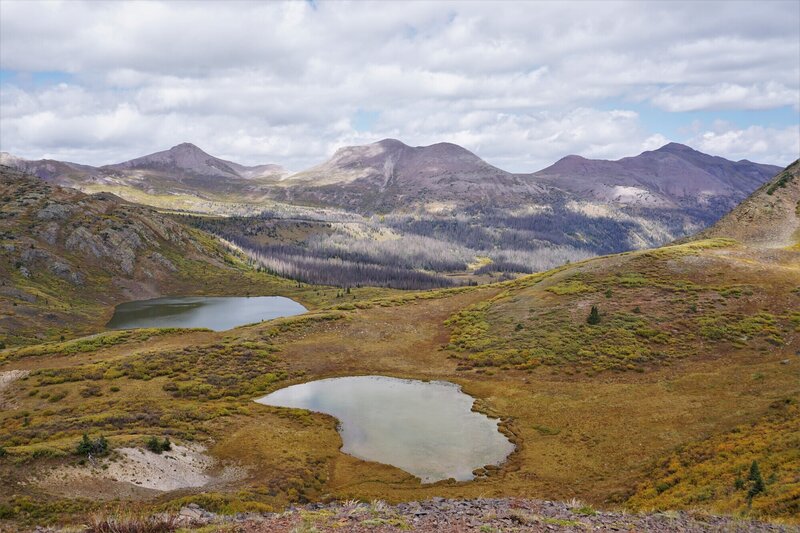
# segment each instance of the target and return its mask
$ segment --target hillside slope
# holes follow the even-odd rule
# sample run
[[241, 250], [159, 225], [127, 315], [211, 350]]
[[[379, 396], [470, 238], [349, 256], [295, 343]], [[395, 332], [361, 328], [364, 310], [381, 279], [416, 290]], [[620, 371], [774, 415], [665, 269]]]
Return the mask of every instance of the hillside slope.
[[780, 248], [800, 245], [800, 159], [778, 174], [710, 228], [702, 233], [698, 238], [715, 237], [729, 237], [745, 243], [751, 246]]
[[73, 189], [56, 186], [7, 167], [0, 167], [0, 277], [0, 320], [1, 342], [10, 344], [89, 331], [103, 325], [113, 305], [122, 301], [190, 291], [199, 294], [222, 290], [237, 293], [289, 286], [289, 282], [253, 272], [206, 234], [184, 226], [150, 208], [128, 203], [108, 193], [88, 195]]
[[[635, 407], [638, 413], [652, 409], [653, 423], [630, 427], [628, 436], [645, 448], [661, 447], [663, 456], [640, 463], [639, 483], [620, 492], [630, 507], [640, 510], [701, 508], [718, 513], [797, 519], [800, 484], [796, 469], [800, 461], [800, 410], [800, 268], [800, 251], [797, 247], [798, 163], [794, 163], [749, 197], [711, 229], [692, 241], [653, 250], [604, 257], [554, 271], [544, 279], [524, 278], [511, 284], [506, 292], [456, 313], [448, 322], [454, 330], [448, 348], [464, 372], [512, 374], [516, 371], [570, 376], [578, 389], [610, 372], [617, 373], [619, 383], [648, 382], [675, 393], [692, 389], [697, 393], [692, 414], [682, 412], [681, 402], [672, 401], [660, 407]], [[543, 413], [539, 422], [546, 432], [565, 423], [562, 414]], [[706, 424], [702, 432], [672, 439], [687, 428], [668, 421], [677, 416], [687, 424]], [[754, 463], [759, 465], [764, 484], [759, 487], [748, 473]], [[738, 413], [711, 413], [727, 402]], [[599, 408], [588, 423], [594, 426], [603, 416]], [[616, 407], [628, 416], [637, 416], [622, 403]], [[592, 308], [599, 310], [593, 324], [589, 319]]]

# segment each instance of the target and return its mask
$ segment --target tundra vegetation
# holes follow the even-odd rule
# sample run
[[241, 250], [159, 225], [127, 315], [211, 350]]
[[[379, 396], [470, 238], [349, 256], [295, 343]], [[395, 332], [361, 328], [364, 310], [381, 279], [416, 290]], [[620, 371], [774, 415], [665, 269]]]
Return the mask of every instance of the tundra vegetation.
[[[4, 350], [1, 369], [24, 368], [31, 372], [8, 388], [5, 399], [15, 405], [0, 416], [0, 443], [6, 454], [0, 461], [3, 483], [15, 489], [2, 497], [2, 515], [19, 523], [70, 521], [113, 504], [99, 500], [91, 485], [73, 481], [68, 489], [29, 483], [30, 475], [76, 463], [75, 446], [86, 432], [90, 439], [107, 438], [111, 459], [119, 447], [143, 447], [149, 440], [205, 444], [215, 459], [247, 469], [244, 478], [209, 489], [168, 494], [141, 503], [153, 510], [173, 510], [191, 501], [213, 511], [273, 510], [322, 497], [397, 500], [534, 494], [552, 499], [578, 497], [595, 505], [648, 509], [690, 508], [791, 521], [797, 518], [797, 426], [799, 314], [800, 278], [793, 255], [756, 253], [727, 240], [711, 240], [590, 260], [499, 284], [414, 293], [332, 304], [308, 314], [239, 328], [230, 332], [149, 330], [111, 333], [113, 341], [68, 341]], [[353, 373], [454, 381], [477, 399], [475, 408], [501, 418], [501, 427], [518, 448], [502, 466], [478, 470], [474, 482], [425, 485], [400, 470], [342, 455], [335, 421], [321, 414], [258, 405], [251, 400], [290, 383]], [[591, 326], [585, 321], [593, 304], [601, 310], [601, 323]], [[756, 461], [764, 488], [756, 489], [749, 468]]]
[[[800, 373], [800, 270], [796, 245], [757, 249], [727, 238], [717, 237], [654, 249], [588, 259], [504, 282], [417, 292], [313, 287], [252, 271], [242, 256], [231, 253], [228, 274], [253, 281], [248, 287], [273, 288], [309, 301], [309, 313], [218, 332], [203, 330], [136, 330], [22, 346], [14, 336], [0, 355], [3, 388], [0, 392], [0, 486], [0, 518], [16, 525], [82, 522], [92, 513], [115, 508], [115, 499], [136, 499], [146, 512], [173, 511], [190, 502], [216, 512], [279, 510], [290, 504], [330, 499], [398, 502], [436, 497], [461, 498], [525, 496], [559, 499], [579, 498], [594, 507], [646, 510], [689, 509], [797, 523]], [[517, 447], [504, 464], [476, 469], [474, 481], [425, 484], [399, 469], [342, 455], [335, 420], [319, 413], [259, 405], [252, 400], [292, 383], [346, 375], [376, 375], [454, 381], [475, 399], [475, 409], [500, 419], [499, 428]], [[157, 494], [106, 479], [98, 490], [104, 469], [124, 460], [124, 448], [143, 448], [154, 440], [171, 446], [204, 445], [220, 470], [231, 466], [242, 474], [199, 487]], [[200, 262], [185, 267], [221, 292], [223, 276]], [[93, 463], [75, 452], [86, 440], [91, 447], [102, 438], [108, 452]], [[32, 291], [31, 281], [16, 271], [11, 279]], [[789, 181], [769, 197], [785, 195], [797, 182]], [[596, 306], [600, 322], [587, 323]], [[95, 308], [109, 311], [108, 302]]]

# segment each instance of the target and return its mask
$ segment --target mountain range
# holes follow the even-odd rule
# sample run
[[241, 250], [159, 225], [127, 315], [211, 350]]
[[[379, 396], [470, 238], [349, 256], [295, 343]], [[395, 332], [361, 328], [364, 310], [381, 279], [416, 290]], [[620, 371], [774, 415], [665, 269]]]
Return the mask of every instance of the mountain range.
[[565, 157], [549, 167], [534, 173], [511, 173], [493, 166], [465, 148], [448, 142], [413, 148], [396, 139], [385, 139], [372, 144], [339, 148], [329, 160], [304, 171], [292, 174], [277, 164], [246, 166], [214, 157], [193, 144], [183, 143], [166, 150], [123, 162], [99, 167], [51, 160], [25, 160], [6, 153], [0, 154], [0, 163], [34, 174], [53, 183], [81, 188], [89, 186], [120, 185], [160, 194], [189, 193], [208, 199], [226, 198], [244, 202], [257, 201], [266, 197], [289, 203], [337, 207], [364, 213], [435, 209], [451, 206], [485, 205], [514, 207], [554, 197], [650, 208], [671, 209], [722, 204], [729, 209], [778, 172], [780, 167], [743, 161], [736, 162], [704, 154], [681, 144], [671, 143], [656, 150], [614, 161], [588, 159], [575, 155]]
[[[283, 276], [302, 270], [308, 282], [331, 283], [327, 275], [337, 268], [328, 261], [368, 257], [383, 272], [394, 267], [405, 246], [418, 250], [410, 266], [414, 271], [442, 264], [454, 265], [446, 271], [480, 274], [533, 272], [591, 256], [656, 246], [697, 233], [711, 225], [779, 171], [780, 167], [711, 156], [676, 143], [612, 162], [569, 155], [549, 167], [534, 173], [511, 173], [494, 166], [462, 147], [448, 142], [413, 148], [393, 138], [370, 144], [340, 148], [328, 161], [294, 174], [275, 164], [248, 166], [217, 158], [190, 143], [121, 163], [97, 167], [50, 160], [26, 161], [7, 154], [0, 155], [0, 162], [38, 176], [50, 183], [76, 188], [88, 193], [111, 192], [127, 200], [173, 211], [202, 212], [207, 215], [260, 215], [260, 219], [244, 218], [217, 228], [231, 241], [254, 246], [253, 237], [271, 230], [269, 219], [316, 220], [317, 225], [290, 230], [302, 238], [258, 249]], [[385, 278], [390, 286], [398, 286], [399, 279]], [[305, 265], [285, 263], [292, 256]], [[469, 269], [468, 265], [481, 263], [481, 270]], [[314, 269], [305, 264], [313, 254]]]
[[638, 156], [622, 158], [616, 161], [592, 160], [573, 155], [565, 157], [553, 165], [533, 174], [537, 179], [576, 195], [583, 199], [658, 207], [677, 207], [689, 204], [706, 204], [722, 200], [731, 201], [734, 205], [779, 171], [780, 167], [755, 163], [745, 160], [734, 162], [720, 157], [710, 156], [678, 143], [670, 143], [656, 150], [644, 152]]
[[191, 143], [183, 143], [166, 150], [119, 163], [97, 167], [48, 159], [36, 160], [25, 160], [4, 152], [0, 154], [0, 163], [40, 177], [53, 184], [72, 187], [89, 192], [104, 190], [116, 192], [116, 187], [124, 187], [142, 191], [150, 195], [172, 195], [183, 194], [210, 199], [232, 196], [238, 199], [245, 199], [252, 194], [258, 183], [264, 181], [269, 182], [277, 180], [288, 174], [281, 166], [272, 164], [247, 166], [211, 156]]

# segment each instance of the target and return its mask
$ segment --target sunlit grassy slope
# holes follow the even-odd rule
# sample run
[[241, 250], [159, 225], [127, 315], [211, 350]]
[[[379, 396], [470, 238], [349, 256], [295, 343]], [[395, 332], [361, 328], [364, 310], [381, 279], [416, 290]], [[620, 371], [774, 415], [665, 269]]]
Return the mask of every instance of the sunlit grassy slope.
[[[494, 287], [410, 294], [393, 299], [341, 304], [329, 310], [225, 332], [142, 332], [118, 335], [89, 346], [72, 344], [6, 350], [1, 370], [24, 369], [32, 372], [7, 392], [15, 408], [1, 414], [0, 443], [8, 454], [2, 461], [3, 481], [15, 489], [4, 500], [16, 518], [57, 515], [68, 500], [81, 509], [96, 507], [90, 486], [49, 491], [24, 482], [31, 473], [78, 460], [71, 452], [82, 432], [109, 437], [112, 445], [141, 444], [148, 435], [168, 435], [176, 442], [195, 440], [206, 443], [216, 457], [248, 466], [248, 476], [230, 486], [198, 494], [179, 493], [158, 498], [152, 505], [174, 505], [191, 500], [217, 510], [280, 508], [287, 503], [326, 497], [401, 500], [440, 496], [520, 495], [553, 498], [580, 497], [598, 505], [630, 505], [638, 508], [682, 506], [792, 519], [791, 508], [779, 502], [794, 490], [792, 433], [779, 437], [798, 420], [791, 408], [800, 393], [799, 327], [800, 273], [794, 252], [762, 254], [728, 242], [712, 241], [593, 260]], [[502, 418], [504, 430], [519, 448], [498, 470], [482, 471], [474, 482], [425, 485], [393, 467], [360, 461], [338, 452], [341, 443], [330, 417], [254, 404], [254, 398], [287, 384], [330, 375], [375, 374], [456, 381], [478, 399], [477, 407]], [[783, 459], [762, 461], [767, 490], [745, 506], [732, 505], [723, 490], [699, 490], [691, 481], [704, 455], [676, 450], [708, 447], [729, 438], [736, 427], [757, 427], [765, 440], [785, 447]], [[658, 500], [652, 492], [665, 483], [662, 465], [675, 454], [685, 459], [686, 482], [706, 496], [685, 498], [678, 482]], [[469, 341], [464, 310], [478, 314], [479, 340]], [[713, 468], [734, 473], [743, 459], [723, 460]], [[585, 323], [591, 304], [599, 307], [601, 322], [593, 327]], [[773, 423], [775, 405], [786, 405], [787, 424]], [[579, 338], [582, 352], [571, 355], [569, 345]]]
[[[2, 392], [0, 418], [0, 487], [0, 516], [16, 523], [77, 520], [84, 513], [119, 497], [145, 499], [145, 507], [157, 509], [194, 501], [212, 510], [280, 509], [289, 503], [332, 498], [400, 501], [434, 497], [522, 496], [555, 499], [581, 498], [595, 505], [645, 509], [687, 508], [796, 522], [800, 378], [800, 253], [792, 249], [751, 247], [723, 237], [595, 259], [494, 286], [369, 297], [346, 301], [319, 296], [317, 309], [306, 315], [243, 327], [228, 332], [144, 330], [0, 351], [0, 371], [30, 371]], [[343, 455], [334, 419], [322, 415], [255, 404], [252, 399], [289, 384], [332, 375], [374, 374], [454, 381], [476, 398], [476, 408], [501, 419], [501, 428], [518, 447], [503, 466], [478, 471], [474, 482], [424, 485], [401, 470]], [[34, 481], [54, 468], [80, 461], [73, 451], [83, 432], [108, 438], [112, 447], [141, 446], [149, 436], [167, 436], [176, 443], [203, 442], [215, 458], [246, 469], [246, 475], [227, 484], [158, 495], [137, 493], [119, 485], [88, 482], [42, 485]], [[764, 489], [748, 496], [752, 483], [746, 476], [754, 460], [759, 464]], [[587, 323], [593, 305], [599, 310], [599, 324]]]

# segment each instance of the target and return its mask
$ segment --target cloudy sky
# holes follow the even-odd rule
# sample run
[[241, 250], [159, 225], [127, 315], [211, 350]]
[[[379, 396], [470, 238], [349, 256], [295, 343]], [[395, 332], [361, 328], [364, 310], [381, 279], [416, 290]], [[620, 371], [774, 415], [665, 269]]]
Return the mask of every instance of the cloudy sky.
[[48, 157], [92, 164], [119, 162], [189, 140], [214, 155], [245, 163], [280, 163], [297, 170], [322, 161], [338, 147], [393, 137], [415, 146], [444, 141], [459, 143], [496, 165], [511, 171], [535, 171], [570, 153], [599, 158], [619, 158], [677, 140], [714, 155], [784, 165], [800, 156], [800, 1], [748, 2], [407, 2], [356, 3], [316, 1], [279, 3], [251, 2], [49, 2], [0, 0], [0, 149], [27, 158]]

